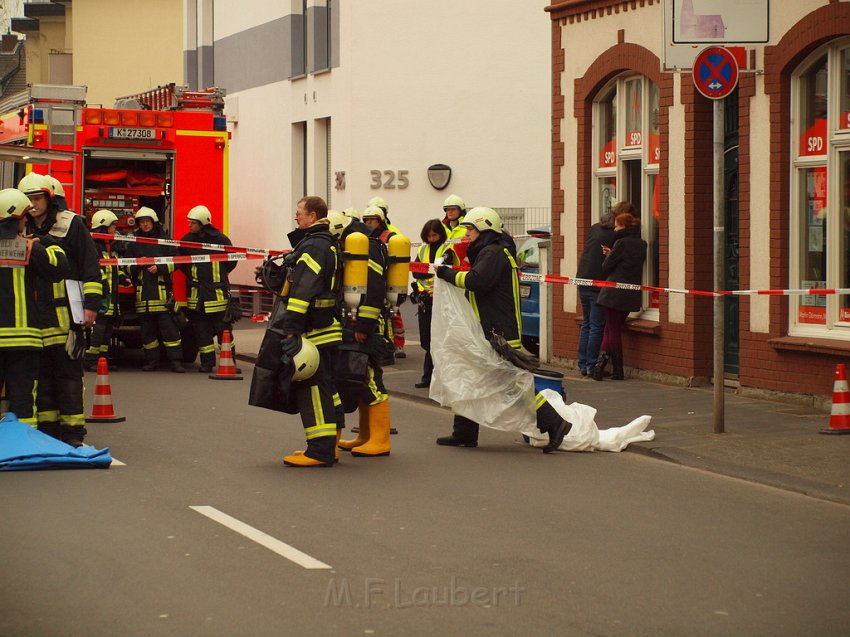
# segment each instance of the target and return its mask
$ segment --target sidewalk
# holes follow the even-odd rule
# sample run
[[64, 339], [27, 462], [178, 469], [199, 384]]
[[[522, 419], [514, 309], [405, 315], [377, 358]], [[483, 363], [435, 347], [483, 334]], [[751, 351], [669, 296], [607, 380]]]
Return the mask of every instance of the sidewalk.
[[[738, 478], [845, 504], [850, 504], [850, 436], [819, 435], [818, 431], [828, 427], [829, 414], [798, 405], [740, 397], [727, 389], [725, 397], [725, 434], [713, 434], [713, 388], [684, 388], [637, 380], [595, 382], [557, 364], [546, 368], [563, 372], [567, 402], [587, 403], [598, 410], [596, 421], [600, 429], [623, 425], [639, 415], [651, 415], [656, 437], [655, 441], [630, 445], [626, 452], [638, 453], [723, 475]], [[428, 389], [415, 389], [413, 384], [420, 380], [424, 353], [419, 346], [416, 320], [411, 307], [404, 309], [408, 345], [404, 348], [408, 357], [385, 369], [385, 383], [391, 395], [428, 402]], [[244, 320], [237, 325], [235, 337], [239, 360], [254, 361], [263, 336], [265, 324], [253, 324]]]

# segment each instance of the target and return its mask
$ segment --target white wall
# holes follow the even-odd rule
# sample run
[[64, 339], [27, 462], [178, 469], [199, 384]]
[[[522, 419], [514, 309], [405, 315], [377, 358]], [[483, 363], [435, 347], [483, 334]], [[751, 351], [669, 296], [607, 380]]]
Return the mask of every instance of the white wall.
[[[441, 201], [452, 192], [461, 195], [469, 205], [500, 207], [550, 207], [551, 23], [542, 0], [433, 0], [428, 3], [388, 3], [377, 0], [342, 0], [334, 5], [340, 10], [340, 66], [327, 73], [238, 92], [239, 120], [232, 128], [230, 235], [235, 244], [274, 248], [289, 247], [284, 235], [292, 226], [293, 204], [299, 194], [291, 189], [290, 129], [293, 122], [308, 121], [308, 145], [312, 142], [313, 120], [329, 116], [332, 121], [332, 170], [346, 172], [346, 190], [331, 192], [331, 207], [364, 209], [367, 200], [379, 194], [389, 202], [392, 223], [416, 240], [426, 218], [442, 216]], [[291, 12], [290, 1], [218, 0], [215, 7], [215, 36], [217, 40]], [[410, 184], [407, 189], [370, 189], [370, 170], [408, 170]], [[454, 169], [451, 183], [445, 191], [437, 191], [428, 184], [426, 169], [432, 163], [446, 163]], [[241, 283], [253, 283], [252, 267], [241, 265], [234, 278]], [[325, 176], [310, 175], [310, 185]]]

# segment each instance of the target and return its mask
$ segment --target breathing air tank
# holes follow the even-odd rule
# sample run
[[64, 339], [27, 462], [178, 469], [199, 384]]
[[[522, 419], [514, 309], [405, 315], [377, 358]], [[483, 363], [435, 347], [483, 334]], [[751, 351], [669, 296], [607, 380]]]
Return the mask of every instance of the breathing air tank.
[[410, 245], [409, 237], [399, 234], [392, 235], [387, 243], [388, 251], [387, 298], [393, 307], [397, 307], [399, 296], [406, 293], [409, 279]]
[[344, 301], [350, 310], [355, 310], [361, 303], [367, 292], [368, 276], [369, 241], [367, 236], [360, 232], [353, 232], [345, 238], [343, 260], [344, 265], [343, 272], [343, 285]]

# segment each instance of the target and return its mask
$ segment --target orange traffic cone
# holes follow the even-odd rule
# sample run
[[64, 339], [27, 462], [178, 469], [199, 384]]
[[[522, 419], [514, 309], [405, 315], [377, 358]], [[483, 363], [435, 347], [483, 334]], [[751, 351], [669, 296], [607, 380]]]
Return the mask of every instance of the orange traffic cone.
[[238, 373], [235, 365], [231, 348], [231, 334], [229, 330], [225, 330], [222, 335], [221, 348], [218, 367], [215, 374], [210, 374], [208, 378], [220, 380], [243, 380], [243, 376]]
[[850, 434], [850, 391], [845, 371], [845, 364], [836, 364], [835, 376], [831, 414], [828, 429], [821, 430], [820, 433], [827, 434]]
[[86, 418], [86, 423], [112, 423], [123, 422], [127, 418], [117, 416], [113, 408], [107, 361], [105, 357], [98, 358], [97, 377], [93, 406], [91, 416]]

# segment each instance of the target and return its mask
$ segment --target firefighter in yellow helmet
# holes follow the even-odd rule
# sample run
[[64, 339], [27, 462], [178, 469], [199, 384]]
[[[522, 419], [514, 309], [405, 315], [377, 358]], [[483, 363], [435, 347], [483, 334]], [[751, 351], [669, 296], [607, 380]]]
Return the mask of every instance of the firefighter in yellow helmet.
[[[181, 270], [186, 274], [187, 288], [187, 314], [196, 337], [200, 360], [199, 373], [210, 373], [216, 364], [214, 337], [221, 344], [224, 330], [232, 331], [234, 319], [239, 320], [231, 308], [230, 285], [228, 275], [238, 265], [236, 261], [196, 263], [181, 265]], [[189, 232], [182, 237], [181, 241], [213, 244], [225, 246], [232, 245], [231, 240], [220, 230], [213, 225], [211, 211], [204, 205], [195, 205], [188, 213]], [[202, 255], [217, 253], [206, 249], [180, 247], [180, 255]]]
[[24, 423], [37, 427], [36, 402], [36, 390], [43, 345], [38, 305], [38, 283], [61, 283], [71, 270], [65, 254], [58, 244], [48, 241], [42, 242], [24, 238], [25, 213], [30, 207], [30, 200], [20, 190], [9, 188], [0, 191], [0, 240], [4, 245], [4, 255], [0, 262], [0, 321], [0, 387], [4, 387], [10, 410]]
[[[476, 207], [467, 213], [462, 223], [467, 226], [467, 233], [470, 239], [467, 255], [471, 267], [469, 271], [458, 271], [447, 265], [438, 266], [436, 273], [438, 277], [457, 287], [465, 290], [486, 337], [490, 340], [496, 334], [504, 338], [509, 348], [520, 349], [521, 320], [518, 271], [515, 242], [503, 229], [501, 218], [492, 208]], [[571, 427], [538, 392], [535, 399], [538, 430], [549, 434], [549, 442], [543, 450], [547, 453], [556, 450]], [[436, 439], [438, 446], [477, 447], [479, 430], [478, 422], [455, 414], [452, 434]]]
[[[174, 263], [130, 266], [130, 276], [135, 287], [135, 307], [140, 325], [145, 362], [141, 370], [148, 372], [158, 369], [160, 357], [160, 345], [164, 346], [171, 370], [176, 373], [186, 372], [181, 362], [183, 355], [181, 334], [173, 312], [173, 298], [172, 275], [175, 268]], [[136, 238], [161, 239], [170, 238], [161, 224], [157, 212], [144, 205], [134, 214]], [[127, 254], [128, 258], [176, 256], [176, 250], [170, 246], [136, 241], [130, 244]]]
[[[28, 234], [45, 242], [57, 242], [66, 254], [70, 269], [66, 285], [40, 285], [39, 304], [49, 309], [43, 313], [43, 345], [37, 399], [39, 429], [74, 446], [81, 446], [86, 434], [84, 409], [83, 360], [86, 345], [84, 330], [93, 326], [100, 308], [103, 294], [102, 278], [96, 246], [83, 221], [79, 216], [59, 205], [54, 199], [54, 187], [50, 177], [30, 172], [19, 183], [18, 188], [29, 197], [32, 207], [28, 212], [26, 230]], [[82, 303], [69, 301], [67, 287], [73, 287], [80, 291]]]

